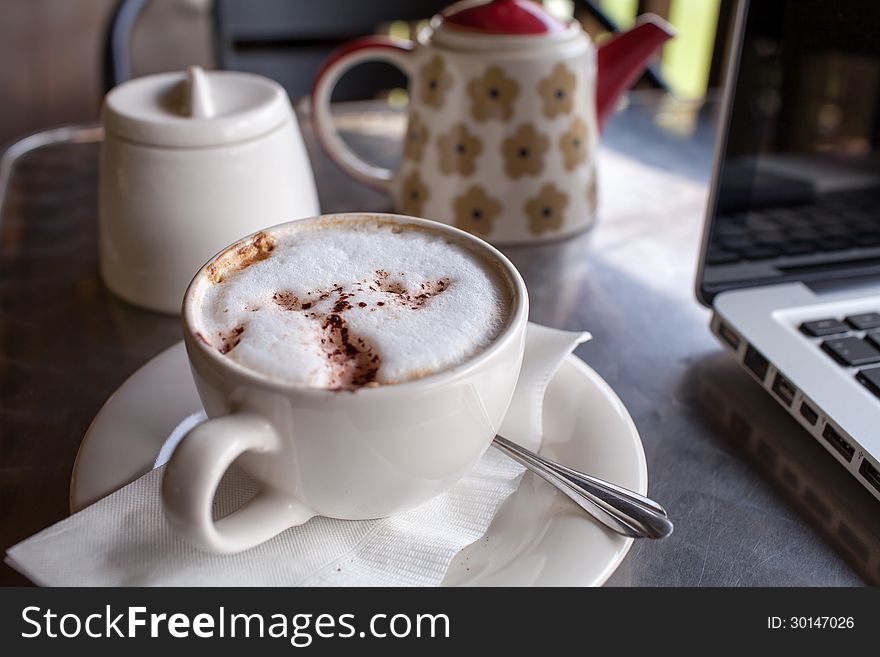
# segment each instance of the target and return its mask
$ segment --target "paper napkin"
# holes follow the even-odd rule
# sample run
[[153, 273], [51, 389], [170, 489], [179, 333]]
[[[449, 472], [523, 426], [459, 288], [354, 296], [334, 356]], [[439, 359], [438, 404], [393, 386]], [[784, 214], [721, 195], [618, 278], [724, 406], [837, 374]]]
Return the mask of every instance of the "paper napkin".
[[[523, 468], [491, 447], [470, 473], [452, 489], [415, 509], [389, 518], [366, 521], [346, 521], [317, 517], [302, 526], [291, 528], [262, 545], [235, 555], [212, 555], [192, 547], [169, 529], [162, 514], [160, 491], [163, 468], [156, 469], [92, 505], [9, 549], [6, 561], [40, 586], [432, 586], [440, 583], [456, 553], [485, 534], [497, 510], [518, 485]], [[535, 451], [540, 445], [542, 429], [541, 412], [545, 388], [563, 360], [579, 344], [589, 339], [589, 334], [568, 332], [529, 324], [522, 373], [500, 433]], [[232, 467], [219, 488], [216, 500], [221, 515], [235, 509], [256, 492], [254, 484], [241, 470]]]

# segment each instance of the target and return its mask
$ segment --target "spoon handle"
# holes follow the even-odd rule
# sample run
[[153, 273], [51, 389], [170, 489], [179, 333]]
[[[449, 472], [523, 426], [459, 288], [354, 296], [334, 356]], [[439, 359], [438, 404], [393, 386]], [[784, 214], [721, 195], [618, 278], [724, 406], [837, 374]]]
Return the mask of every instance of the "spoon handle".
[[597, 520], [617, 533], [634, 538], [662, 538], [672, 534], [673, 526], [662, 506], [650, 499], [632, 491], [550, 461], [498, 435], [492, 443], [500, 450], [545, 480], [566, 495]]

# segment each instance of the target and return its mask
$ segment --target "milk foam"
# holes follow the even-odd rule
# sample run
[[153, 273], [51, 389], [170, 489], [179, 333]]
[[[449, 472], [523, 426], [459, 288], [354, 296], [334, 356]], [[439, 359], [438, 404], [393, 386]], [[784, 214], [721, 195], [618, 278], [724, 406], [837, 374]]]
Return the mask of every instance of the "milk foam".
[[444, 234], [419, 227], [394, 224], [377, 219], [329, 219], [262, 236], [258, 246], [239, 250], [246, 258], [213, 271], [198, 291], [197, 336], [238, 364], [278, 380], [311, 387], [340, 389], [404, 382], [457, 366], [487, 347], [501, 331], [510, 309], [510, 291], [496, 270], [478, 254]]

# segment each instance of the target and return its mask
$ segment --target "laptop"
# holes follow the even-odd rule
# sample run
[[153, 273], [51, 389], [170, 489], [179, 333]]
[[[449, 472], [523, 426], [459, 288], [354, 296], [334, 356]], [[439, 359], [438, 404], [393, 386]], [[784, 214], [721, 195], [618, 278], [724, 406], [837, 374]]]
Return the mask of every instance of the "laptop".
[[755, 0], [740, 3], [732, 48], [696, 285], [697, 298], [712, 309], [711, 330], [746, 370], [863, 486], [880, 500], [880, 3], [872, 0]]

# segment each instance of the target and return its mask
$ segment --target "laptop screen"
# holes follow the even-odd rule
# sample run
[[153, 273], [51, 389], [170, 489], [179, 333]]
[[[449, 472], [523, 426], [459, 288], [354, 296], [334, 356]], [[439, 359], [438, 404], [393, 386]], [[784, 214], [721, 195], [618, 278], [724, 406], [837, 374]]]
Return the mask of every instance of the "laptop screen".
[[880, 275], [880, 2], [869, 0], [752, 0], [745, 10], [730, 75], [730, 89], [711, 198], [698, 288], [705, 303], [721, 290], [788, 281], [820, 281], [853, 276]]

